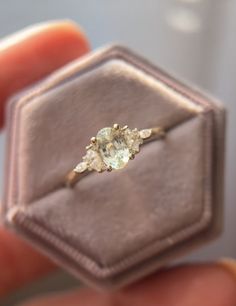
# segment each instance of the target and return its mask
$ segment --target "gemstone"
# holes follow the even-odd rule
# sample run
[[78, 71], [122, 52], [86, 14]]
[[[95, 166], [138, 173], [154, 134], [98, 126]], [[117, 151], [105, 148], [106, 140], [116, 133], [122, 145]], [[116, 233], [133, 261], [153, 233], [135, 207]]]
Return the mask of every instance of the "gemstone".
[[110, 127], [105, 127], [99, 131], [96, 137], [98, 144], [98, 149], [102, 158], [103, 162], [109, 167], [113, 169], [120, 169], [124, 167], [128, 162], [130, 158], [130, 151], [125, 139], [124, 134], [121, 130], [116, 130]]
[[140, 136], [142, 139], [146, 139], [150, 137], [152, 133], [152, 129], [144, 129], [139, 132]]
[[83, 161], [84, 162], [80, 162], [75, 168], [75, 171], [79, 173], [83, 173], [87, 168], [87, 163]]
[[102, 160], [99, 154], [95, 151], [91, 149], [89, 149], [86, 154], [83, 158], [84, 162], [86, 162], [89, 170], [95, 170], [99, 172], [103, 170], [104, 170], [104, 165]]
[[133, 153], [137, 153], [139, 152], [139, 148], [142, 143], [143, 143], [143, 139], [141, 138], [138, 130], [136, 129], [133, 130], [127, 129], [125, 131], [125, 136], [126, 142], [130, 149]]

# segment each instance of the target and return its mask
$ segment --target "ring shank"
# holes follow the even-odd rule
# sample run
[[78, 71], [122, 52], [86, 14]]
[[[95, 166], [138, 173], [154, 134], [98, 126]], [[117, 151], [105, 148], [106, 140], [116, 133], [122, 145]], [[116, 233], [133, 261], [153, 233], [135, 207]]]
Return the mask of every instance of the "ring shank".
[[78, 181], [88, 174], [89, 174], [90, 171], [87, 170], [82, 173], [77, 172], [77, 170], [76, 172], [74, 168], [73, 170], [72, 170], [66, 175], [65, 179], [64, 183], [65, 181], [65, 186], [71, 188], [73, 188]]

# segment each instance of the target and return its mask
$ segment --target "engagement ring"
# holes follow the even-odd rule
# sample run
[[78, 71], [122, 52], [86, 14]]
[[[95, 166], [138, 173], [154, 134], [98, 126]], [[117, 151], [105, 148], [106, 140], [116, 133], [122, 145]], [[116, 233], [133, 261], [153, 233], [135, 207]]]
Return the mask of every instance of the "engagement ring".
[[89, 171], [96, 171], [100, 173], [106, 171], [110, 171], [124, 168], [127, 165], [128, 161], [134, 159], [135, 155], [140, 152], [140, 146], [146, 141], [154, 140], [163, 137], [165, 134], [163, 127], [157, 127], [138, 130], [137, 128], [131, 129], [127, 126], [121, 127], [117, 124], [114, 124], [113, 127], [105, 127], [98, 131], [96, 137], [92, 137], [90, 143], [86, 148], [86, 155], [82, 159], [82, 160], [73, 170], [68, 173], [65, 180], [66, 186], [73, 187], [77, 181], [81, 178], [83, 174]]

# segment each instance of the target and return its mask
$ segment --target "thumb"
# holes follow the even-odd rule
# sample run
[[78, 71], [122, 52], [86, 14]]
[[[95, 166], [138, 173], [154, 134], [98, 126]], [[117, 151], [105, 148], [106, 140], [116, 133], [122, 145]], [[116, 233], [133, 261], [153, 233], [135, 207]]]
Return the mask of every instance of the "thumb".
[[62, 66], [68, 62], [80, 56], [89, 51], [89, 45], [87, 39], [78, 26], [68, 21], [61, 21], [57, 22], [49, 22], [30, 27], [0, 41], [0, 125], [0, 129], [3, 125], [5, 104], [8, 97], [22, 88], [42, 78], [54, 70]]

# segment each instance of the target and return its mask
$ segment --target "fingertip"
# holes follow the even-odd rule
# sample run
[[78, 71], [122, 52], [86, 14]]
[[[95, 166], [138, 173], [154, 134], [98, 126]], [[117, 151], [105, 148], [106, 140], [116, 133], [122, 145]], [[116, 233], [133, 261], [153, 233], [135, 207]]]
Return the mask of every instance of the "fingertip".
[[2, 40], [0, 43], [0, 104], [0, 128], [3, 124], [5, 104], [8, 98], [17, 91], [44, 77], [53, 71], [59, 68], [69, 62], [87, 53], [90, 49], [89, 43], [84, 32], [78, 25], [71, 21], [66, 20], [60, 21], [52, 21], [35, 25], [27, 28]]
[[215, 264], [199, 264], [197, 265], [186, 265], [167, 269], [146, 278], [137, 283], [125, 288], [112, 293], [98, 292], [85, 288], [78, 290], [41, 297], [24, 304], [24, 306], [48, 306], [53, 305], [64, 306], [68, 305], [73, 306], [79, 305], [88, 306], [110, 306], [114, 305], [125, 306], [129, 305], [142, 306], [152, 306], [156, 305], [167, 306], [197, 306], [201, 305], [214, 306], [232, 306], [236, 305], [236, 283], [234, 277], [222, 266]]
[[0, 227], [0, 240], [1, 244], [0, 253], [0, 301], [2, 297], [19, 288], [50, 273], [57, 268], [55, 264], [50, 261], [46, 256], [40, 254], [27, 243], [19, 238], [14, 234]]
[[28, 42], [30, 38], [38, 37], [37, 35], [53, 34], [58, 33], [68, 35], [73, 39], [74, 38], [79, 40], [81, 44], [81, 48], [89, 52], [90, 46], [84, 31], [78, 24], [71, 20], [66, 19], [64, 20], [52, 20], [45, 22], [40, 23], [26, 27], [0, 40], [0, 55], [2, 56], [3, 52], [7, 51], [11, 48], [16, 47], [20, 44], [24, 44]]
[[85, 48], [84, 49], [84, 52], [88, 52], [91, 48], [85, 32], [83, 28], [78, 24], [72, 20], [68, 19], [66, 19], [59, 22], [56, 22], [57, 26], [63, 30], [63, 29], [68, 32], [71, 33], [72, 33], [79, 39], [81, 43], [81, 47]]
[[234, 277], [221, 265], [209, 263], [211, 264], [200, 264], [180, 266], [164, 270], [116, 293], [116, 299], [122, 306], [122, 301], [126, 301], [127, 304], [133, 304], [138, 305], [139, 301], [151, 306], [153, 301], [158, 301], [161, 305], [176, 306], [178, 305], [185, 306], [193, 305], [192, 306], [204, 305], [205, 301], [208, 301], [208, 306], [231, 306], [236, 305], [236, 282]]

